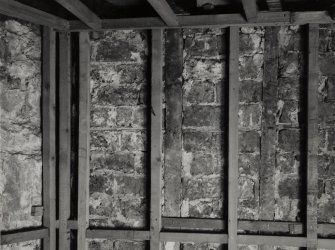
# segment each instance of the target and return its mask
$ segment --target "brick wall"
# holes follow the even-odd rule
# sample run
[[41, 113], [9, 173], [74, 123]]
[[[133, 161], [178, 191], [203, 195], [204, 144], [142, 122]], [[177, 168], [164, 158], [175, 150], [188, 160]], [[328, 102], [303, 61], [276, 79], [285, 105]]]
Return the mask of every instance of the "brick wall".
[[320, 136], [318, 169], [319, 175], [319, 198], [318, 203], [319, 207], [318, 212], [319, 212], [318, 217], [319, 222], [335, 222], [335, 204], [334, 200], [335, 194], [335, 118], [335, 38], [335, 25], [325, 25], [320, 27], [320, 44], [319, 49], [320, 71], [319, 96], [320, 116], [319, 136]]
[[[41, 156], [40, 100], [41, 90], [41, 40], [40, 27], [0, 16], [0, 114], [0, 157], [1, 161], [0, 170], [0, 218], [1, 230], [11, 230], [41, 225], [41, 216], [31, 216], [31, 205], [42, 205], [41, 184], [42, 165]], [[23, 249], [28, 250], [39, 249], [40, 241], [31, 241], [22, 243], [3, 246], [2, 249]]]

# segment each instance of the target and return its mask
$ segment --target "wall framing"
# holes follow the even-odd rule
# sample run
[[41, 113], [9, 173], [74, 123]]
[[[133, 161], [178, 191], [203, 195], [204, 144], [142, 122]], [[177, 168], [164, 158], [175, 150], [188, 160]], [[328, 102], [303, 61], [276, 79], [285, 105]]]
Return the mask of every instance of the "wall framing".
[[[1, 232], [1, 245], [35, 239], [44, 239], [44, 249], [56, 249], [56, 227], [60, 228], [65, 233], [69, 229], [78, 231], [78, 249], [87, 249], [86, 239], [94, 238], [107, 239], [150, 240], [151, 249], [158, 249], [162, 241], [173, 241], [210, 242], [228, 244], [229, 250], [235, 250], [238, 244], [272, 244], [280, 246], [308, 247], [309, 249], [324, 248], [332, 248], [335, 244], [335, 239], [318, 239], [318, 232], [335, 232], [335, 226], [330, 224], [318, 224], [315, 218], [317, 193], [316, 186], [317, 172], [315, 162], [315, 143], [318, 139], [316, 128], [317, 105], [316, 100], [317, 77], [318, 33], [317, 24], [310, 24], [308, 31], [309, 36], [308, 85], [308, 148], [307, 213], [306, 224], [301, 223], [253, 221], [238, 221], [236, 216], [237, 192], [237, 187], [236, 183], [237, 175], [235, 170], [237, 150], [236, 135], [236, 118], [230, 117], [229, 122], [229, 130], [232, 134], [229, 138], [229, 144], [233, 146], [229, 152], [229, 209], [228, 229], [227, 233], [216, 233], [182, 232], [187, 226], [196, 228], [206, 222], [209, 228], [216, 226], [225, 225], [224, 220], [218, 220], [170, 218], [162, 218], [160, 209], [160, 187], [162, 140], [161, 136], [162, 132], [162, 59], [163, 29], [152, 29], [152, 61], [151, 102], [153, 109], [151, 116], [151, 183], [150, 230], [108, 230], [88, 229], [88, 188], [89, 166], [89, 77], [90, 49], [88, 32], [81, 32], [79, 41], [80, 55], [80, 106], [79, 129], [80, 133], [79, 153], [78, 214], [78, 221], [68, 220], [64, 215], [56, 222], [55, 211], [56, 206], [55, 187], [55, 131], [55, 65], [56, 61], [55, 48], [55, 31], [51, 28], [45, 27], [43, 36], [44, 40], [43, 45], [44, 64], [43, 71], [43, 115], [43, 188], [44, 214], [43, 227], [22, 232]], [[237, 78], [236, 65], [238, 50], [238, 44], [236, 40], [237, 27], [230, 27], [230, 34], [230, 89], [230, 95], [229, 110], [233, 112], [237, 110], [236, 105], [238, 98], [238, 84], [234, 84]], [[252, 228], [258, 225], [261, 228], [270, 228], [274, 230], [279, 227], [284, 232], [288, 231], [292, 236], [246, 235], [237, 234], [238, 229]]]

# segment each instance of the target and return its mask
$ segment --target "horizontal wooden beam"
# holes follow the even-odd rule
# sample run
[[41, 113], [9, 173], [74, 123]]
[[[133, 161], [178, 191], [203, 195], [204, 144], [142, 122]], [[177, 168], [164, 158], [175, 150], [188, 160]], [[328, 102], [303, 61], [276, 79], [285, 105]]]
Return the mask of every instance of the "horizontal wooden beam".
[[281, 246], [302, 247], [306, 247], [307, 245], [307, 239], [304, 237], [299, 237], [279, 236], [275, 236], [255, 235], [238, 235], [238, 242], [239, 244], [256, 245], [264, 245]]
[[96, 239], [104, 239], [133, 240], [149, 240], [150, 238], [150, 231], [132, 230], [126, 230], [100, 229], [88, 229], [86, 232], [86, 236], [87, 238]]
[[228, 236], [227, 234], [217, 233], [204, 233], [174, 232], [161, 232], [160, 235], [160, 241], [165, 242], [169, 241], [170, 242], [191, 242], [200, 243], [204, 242], [217, 243], [227, 244], [228, 242]]
[[[267, 26], [297, 25], [301, 25], [311, 23], [320, 23], [326, 24], [335, 23], [335, 20], [332, 19], [327, 11], [313, 11], [309, 12], [259, 12], [255, 21], [248, 23], [241, 14], [228, 14], [206, 15], [178, 16], [179, 26], [167, 26], [160, 18], [150, 17], [137, 18], [117, 19], [102, 19], [102, 23], [101, 30], [124, 29], [144, 29], [167, 28], [176, 28], [199, 27], [206, 27], [215, 26], [219, 27], [238, 26], [260, 26], [258, 25]], [[70, 21], [70, 31], [79, 31], [88, 30], [87, 26], [83, 23], [79, 21]]]
[[89, 27], [93, 29], [99, 29], [101, 26], [101, 19], [92, 11], [84, 4], [79, 0], [70, 0], [72, 1], [66, 0], [54, 0], [57, 2], [87, 25]]
[[176, 15], [171, 8], [168, 3], [164, 0], [147, 0], [156, 11], [164, 22], [165, 22], [167, 26], [177, 26], [178, 24], [177, 16]]
[[271, 11], [282, 11], [282, 5], [281, 0], [266, 0], [267, 6], [268, 4], [268, 9]]
[[42, 239], [46, 237], [47, 237], [49, 232], [47, 228], [33, 228], [35, 229], [31, 229], [22, 231], [13, 231], [1, 232], [1, 245], [5, 245], [22, 242], [27, 241]]
[[8, 16], [13, 17], [27, 21], [41, 25], [48, 26], [52, 27], [59, 30], [67, 30], [69, 27], [69, 22], [66, 20], [37, 9], [21, 3], [14, 0], [0, 0], [0, 13]]

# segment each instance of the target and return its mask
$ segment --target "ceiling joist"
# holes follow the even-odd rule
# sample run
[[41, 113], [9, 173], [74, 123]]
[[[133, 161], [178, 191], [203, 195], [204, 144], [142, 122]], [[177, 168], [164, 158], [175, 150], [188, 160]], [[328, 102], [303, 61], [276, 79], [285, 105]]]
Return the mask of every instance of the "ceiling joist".
[[165, 22], [167, 26], [178, 26], [178, 22], [176, 14], [173, 11], [169, 5], [165, 0], [148, 0], [148, 1], [150, 4], [155, 10], [159, 15], [164, 22]]
[[70, 0], [54, 0], [61, 5], [74, 15], [88, 26], [93, 29], [99, 29], [101, 26], [101, 21], [99, 17], [94, 13], [85, 5], [79, 0], [74, 0], [68, 1]]
[[247, 18], [248, 22], [252, 22], [257, 19], [257, 12], [258, 12], [256, 0], [242, 0], [242, 2], [246, 18]]
[[267, 6], [268, 4], [268, 9], [271, 11], [281, 11], [283, 10], [281, 0], [266, 0]]
[[69, 22], [66, 20], [50, 14], [32, 7], [26, 5], [21, 3], [14, 0], [0, 0], [0, 12], [1, 14], [21, 19], [27, 21], [46, 26], [49, 26], [59, 30], [67, 30], [69, 27]]

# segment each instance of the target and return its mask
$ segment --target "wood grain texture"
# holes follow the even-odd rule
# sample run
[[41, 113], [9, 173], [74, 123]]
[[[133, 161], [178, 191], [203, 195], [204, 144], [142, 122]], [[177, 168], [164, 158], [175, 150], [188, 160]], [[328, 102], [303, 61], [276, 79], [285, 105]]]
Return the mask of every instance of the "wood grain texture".
[[99, 29], [101, 26], [101, 22], [100, 18], [83, 3], [79, 0], [54, 0], [57, 2], [87, 25], [89, 27], [93, 29]]
[[106, 230], [101, 229], [101, 230], [97, 229], [87, 230], [86, 234], [87, 238], [96, 239], [100, 239], [121, 240], [150, 240], [150, 233], [149, 231], [131, 230], [110, 230], [106, 229]]
[[151, 173], [151, 189], [150, 212], [150, 237], [151, 235], [150, 246], [150, 250], [160, 250], [160, 244], [159, 235], [161, 228], [161, 186], [162, 154], [162, 130], [163, 126], [162, 121], [162, 99], [163, 63], [163, 30], [159, 29], [156, 30], [152, 30], [152, 43], [151, 78], [151, 135], [150, 137], [151, 141], [151, 155], [150, 159]]
[[1, 245], [7, 245], [22, 242], [36, 240], [40, 239], [44, 239], [48, 237], [48, 232], [50, 231], [46, 228], [33, 228], [35, 229], [23, 230], [25, 231], [11, 232], [2, 232], [1, 239]]
[[237, 250], [237, 209], [239, 192], [238, 185], [238, 122], [239, 100], [239, 65], [238, 61], [239, 55], [239, 28], [235, 27], [230, 27], [229, 30], [229, 105], [228, 146], [228, 216], [228, 246], [229, 250]]
[[319, 26], [316, 24], [312, 24], [308, 26], [308, 94], [307, 102], [308, 100], [307, 121], [308, 125], [307, 130], [307, 172], [307, 226], [306, 224], [307, 232], [307, 245], [308, 249], [315, 250], [317, 249], [317, 216], [318, 218], [317, 209], [318, 183], [318, 172], [317, 165], [319, 140], [318, 133], [318, 95], [319, 65], [318, 59], [319, 53], [318, 51], [319, 47]]
[[49, 27], [43, 27], [43, 43], [42, 48], [43, 60], [42, 58], [43, 65], [42, 96], [42, 149], [43, 193], [43, 203], [44, 209], [43, 226], [49, 229], [49, 237], [45, 238], [43, 244], [45, 250], [56, 250], [56, 230], [55, 226], [56, 216], [56, 116], [55, 112], [56, 104], [55, 102], [56, 98], [55, 80], [56, 82], [56, 35], [54, 30]]
[[242, 0], [242, 3], [246, 18], [247, 18], [248, 22], [252, 22], [257, 19], [257, 14], [258, 12], [256, 0]]
[[59, 111], [59, 247], [63, 250], [70, 250], [70, 231], [67, 227], [67, 221], [70, 217], [70, 213], [71, 171], [71, 78], [70, 80], [71, 74], [70, 70], [71, 68], [71, 52], [70, 33], [62, 32], [59, 35]]
[[37, 9], [21, 3], [17, 1], [13, 0], [0, 0], [0, 12], [1, 14], [13, 17], [34, 23], [55, 28], [61, 30], [65, 30], [69, 28], [69, 22], [66, 20]]
[[77, 243], [78, 249], [84, 250], [87, 249], [86, 234], [86, 230], [88, 227], [88, 220], [89, 212], [88, 208], [89, 196], [89, 167], [90, 145], [90, 41], [88, 32], [81, 32], [79, 35], [79, 130], [78, 173], [78, 228]]
[[169, 5], [166, 0], [147, 0], [156, 11], [161, 18], [165, 23], [168, 26], [177, 26], [178, 24], [177, 17]]
[[282, 5], [281, 0], [266, 0], [267, 5], [269, 10], [272, 11], [282, 11]]

